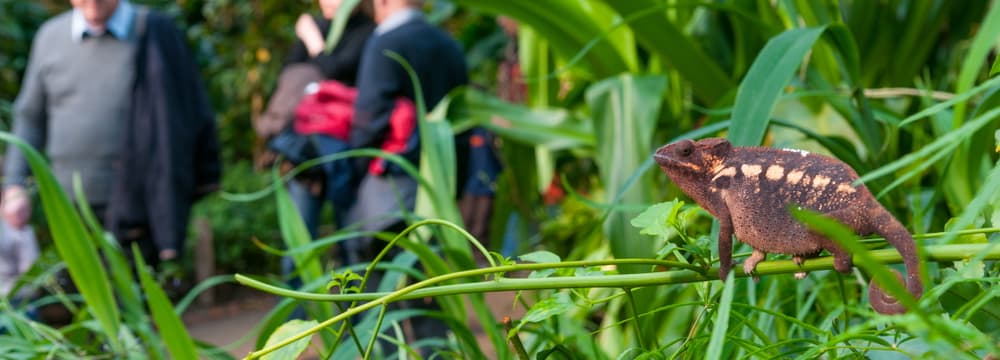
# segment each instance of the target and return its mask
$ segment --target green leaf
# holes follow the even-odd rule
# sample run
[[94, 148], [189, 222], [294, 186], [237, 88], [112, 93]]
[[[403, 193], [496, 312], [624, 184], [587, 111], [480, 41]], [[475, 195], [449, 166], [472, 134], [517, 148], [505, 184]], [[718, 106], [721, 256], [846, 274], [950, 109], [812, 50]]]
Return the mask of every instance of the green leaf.
[[526, 262], [543, 263], [557, 263], [561, 262], [561, 258], [558, 255], [548, 251], [541, 250], [518, 256], [518, 260]]
[[992, 77], [998, 74], [1000, 74], [1000, 58], [997, 58], [994, 62], [989, 73], [989, 76]]
[[42, 208], [47, 217], [56, 249], [65, 263], [71, 277], [85, 301], [89, 311], [99, 323], [106, 340], [115, 351], [122, 351], [122, 344], [118, 337], [121, 323], [118, 307], [112, 293], [105, 267], [101, 263], [95, 244], [91, 239], [79, 215], [74, 209], [66, 194], [56, 180], [41, 154], [22, 140], [9, 133], [0, 132], [0, 140], [13, 144], [23, 153], [38, 185]]
[[[972, 88], [976, 80], [981, 73], [983, 65], [996, 43], [996, 39], [1000, 37], [1000, 6], [993, 4], [985, 16], [981, 25], [977, 31], [967, 54], [962, 57], [963, 61], [955, 89], [955, 93], [963, 93]], [[966, 121], [965, 116], [967, 103], [963, 101], [956, 104], [953, 113], [953, 127], [957, 128]]]
[[662, 2], [655, 0], [601, 0], [606, 4], [617, 11], [626, 21], [640, 43], [647, 49], [659, 56], [677, 70], [681, 76], [688, 80], [695, 96], [706, 103], [715, 103], [725, 96], [734, 86], [733, 82], [715, 59], [704, 52], [702, 46], [685, 35], [682, 28], [669, 18], [669, 12], [662, 8]]
[[632, 70], [629, 66], [629, 56], [619, 51], [623, 46], [617, 46], [609, 41], [592, 41], [596, 38], [601, 39], [607, 31], [601, 26], [601, 22], [587, 11], [588, 3], [576, 0], [549, 0], [544, 2], [524, 1], [454, 0], [455, 3], [486, 12], [506, 15], [516, 19], [525, 27], [529, 27], [538, 32], [540, 36], [546, 39], [554, 51], [566, 60], [572, 58], [585, 48], [589, 48], [578, 65], [581, 69], [599, 79]]
[[917, 305], [917, 301], [900, 283], [888, 267], [874, 259], [869, 253], [868, 249], [860, 242], [857, 236], [849, 228], [835, 220], [824, 215], [805, 209], [794, 207], [790, 209], [792, 216], [814, 231], [834, 241], [852, 255], [854, 264], [862, 268], [874, 278], [879, 285], [911, 311], [918, 313], [923, 313]]
[[451, 101], [448, 105], [448, 116], [463, 127], [483, 126], [507, 139], [530, 145], [540, 145], [552, 150], [569, 149], [577, 149], [583, 147], [592, 147], [595, 143], [595, 136], [591, 124], [574, 117], [566, 109], [546, 108], [532, 108], [507, 102], [487, 93], [467, 88], [454, 91], [450, 96]]
[[671, 201], [652, 205], [643, 212], [631, 220], [632, 226], [639, 228], [641, 234], [650, 235], [660, 238], [668, 238], [675, 233], [674, 227], [669, 224], [676, 222], [678, 213], [685, 203], [676, 199]]
[[[286, 339], [290, 338], [295, 335], [316, 326], [318, 322], [314, 320], [305, 321], [296, 319], [287, 322], [276, 329], [267, 340], [265, 347], [269, 347], [277, 344]], [[305, 337], [262, 357], [263, 360], [274, 360], [297, 359], [308, 347], [312, 337]]]
[[918, 162], [925, 162], [927, 158], [937, 155], [943, 152], [950, 152], [955, 150], [956, 146], [996, 118], [1000, 115], [1000, 109], [992, 109], [977, 117], [973, 120], [964, 124], [959, 128], [949, 132], [914, 152], [908, 154], [869, 173], [863, 175], [856, 183], [866, 183], [881, 177], [892, 174], [898, 170]]
[[[586, 93], [586, 98], [594, 120], [597, 138], [597, 161], [600, 175], [605, 191], [605, 198], [608, 203], [634, 205], [651, 203], [654, 199], [655, 179], [653, 172], [644, 172], [644, 164], [649, 161], [654, 147], [653, 138], [666, 86], [666, 78], [662, 76], [638, 76], [626, 74], [601, 81], [589, 87]], [[611, 242], [612, 253], [619, 258], [634, 258], [648, 256], [653, 253], [652, 244], [628, 224], [636, 214], [633, 210], [613, 209], [608, 215], [604, 230]], [[643, 266], [622, 266], [621, 271], [628, 273], [644, 271]], [[630, 179], [635, 174], [641, 174], [636, 186], [631, 186]]]
[[731, 310], [735, 285], [735, 274], [731, 270], [724, 282], [724, 286], [717, 310], [715, 312], [714, 324], [707, 350], [706, 359], [714, 360], [722, 358], [726, 337], [729, 327], [729, 319]]
[[339, 5], [332, 21], [326, 39], [324, 52], [328, 53], [332, 52], [342, 35], [348, 21], [355, 8], [362, 0], [342, 0]]
[[736, 146], [756, 146], [760, 144], [767, 129], [771, 114], [779, 98], [805, 56], [825, 30], [826, 26], [810, 28], [804, 28], [788, 30], [769, 40], [755, 60], [746, 76], [739, 86], [733, 111], [733, 120], [730, 127], [729, 140]]
[[137, 244], [133, 244], [133, 254], [143, 291], [146, 296], [148, 306], [156, 326], [159, 330], [162, 339], [171, 355], [175, 359], [197, 359], [196, 349], [192, 340], [180, 318], [175, 312], [173, 307], [163, 290], [151, 275], [140, 252]]
[[516, 335], [525, 324], [532, 323], [537, 323], [567, 312], [576, 306], [571, 299], [568, 293], [560, 292], [543, 299], [534, 304], [525, 314], [520, 323], [508, 333], [508, 338]]
[[[293, 249], [310, 245], [311, 237], [302, 217], [297, 208], [290, 198], [283, 182], [279, 178], [275, 169], [273, 187], [278, 210], [280, 231], [287, 249]], [[304, 283], [309, 283], [323, 276], [322, 268], [318, 258], [308, 253], [297, 253], [293, 252], [292, 257]]]

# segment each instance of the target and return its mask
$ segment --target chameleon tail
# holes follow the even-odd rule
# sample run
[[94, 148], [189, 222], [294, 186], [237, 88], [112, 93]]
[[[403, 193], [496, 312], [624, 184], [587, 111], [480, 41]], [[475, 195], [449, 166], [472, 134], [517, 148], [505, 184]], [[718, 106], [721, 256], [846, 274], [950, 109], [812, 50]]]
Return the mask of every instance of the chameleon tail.
[[[884, 209], [880, 209], [882, 214], [873, 217], [876, 232], [884, 237], [893, 246], [898, 250], [902, 257], [906, 268], [906, 278], [905, 283], [907, 291], [918, 300], [922, 295], [924, 289], [920, 278], [919, 263], [916, 251], [915, 243], [912, 237], [902, 224]], [[874, 310], [882, 314], [902, 314], [907, 310], [898, 300], [887, 293], [873, 280], [869, 288], [869, 301]], [[892, 270], [899, 282], [903, 282], [903, 277], [897, 270]]]

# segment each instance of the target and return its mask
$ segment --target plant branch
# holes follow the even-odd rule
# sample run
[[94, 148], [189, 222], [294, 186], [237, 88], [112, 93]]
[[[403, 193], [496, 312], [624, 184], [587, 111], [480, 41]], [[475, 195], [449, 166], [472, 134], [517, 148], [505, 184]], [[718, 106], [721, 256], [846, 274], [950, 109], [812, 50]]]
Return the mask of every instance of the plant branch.
[[[394, 299], [403, 300], [448, 295], [526, 290], [578, 288], [632, 288], [718, 280], [716, 267], [701, 273], [691, 270], [680, 270], [635, 274], [622, 274], [580, 277], [526, 278], [500, 278], [488, 281], [438, 286], [416, 290]], [[392, 294], [387, 292], [377, 292], [353, 294], [322, 294], [294, 291], [264, 283], [237, 273], [236, 278], [240, 283], [272, 294], [310, 301], [370, 301]], [[980, 256], [987, 260], [1000, 260], [1000, 244], [931, 245], [926, 247], [926, 261], [945, 262], [964, 260]], [[659, 261], [648, 259], [620, 259], [604, 261], [581, 261], [545, 264], [520, 264], [465, 271], [448, 274], [450, 278], [516, 271], [589, 266], [596, 264], [663, 264]], [[833, 257], [808, 258], [800, 267], [790, 260], [776, 260], [761, 262], [755, 271], [760, 275], [787, 274], [804, 271], [833, 270]], [[870, 255], [879, 262], [887, 264], [899, 263], [903, 260], [895, 249], [870, 250]], [[736, 272], [736, 277], [747, 277], [741, 272]]]

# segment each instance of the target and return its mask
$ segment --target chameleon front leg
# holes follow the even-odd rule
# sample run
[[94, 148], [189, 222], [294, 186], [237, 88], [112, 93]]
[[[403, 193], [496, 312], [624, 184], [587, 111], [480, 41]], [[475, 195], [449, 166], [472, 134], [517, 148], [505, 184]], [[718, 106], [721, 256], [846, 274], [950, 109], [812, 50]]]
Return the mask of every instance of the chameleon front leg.
[[757, 249], [753, 249], [751, 256], [744, 261], [743, 266], [744, 273], [748, 275], [752, 275], [752, 279], [756, 282], [759, 281], [759, 276], [754, 275], [756, 273], [755, 269], [758, 263], [765, 260], [767, 253]]
[[718, 244], [718, 250], [720, 259], [719, 268], [719, 277], [724, 282], [733, 265], [732, 256], [732, 239], [734, 230], [732, 222], [727, 211], [718, 218], [720, 225]]

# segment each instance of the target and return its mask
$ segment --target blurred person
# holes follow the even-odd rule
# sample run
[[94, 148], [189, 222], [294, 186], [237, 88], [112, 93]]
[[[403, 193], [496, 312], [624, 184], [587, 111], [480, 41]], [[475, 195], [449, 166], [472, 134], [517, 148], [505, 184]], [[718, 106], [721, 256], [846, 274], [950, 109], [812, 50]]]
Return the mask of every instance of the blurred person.
[[[84, 194], [106, 228], [113, 233], [126, 249], [137, 243], [147, 262], [154, 265], [178, 257], [184, 247], [191, 205], [197, 199], [217, 189], [220, 175], [219, 148], [213, 114], [192, 56], [181, 33], [170, 18], [123, 0], [70, 0], [73, 8], [45, 22], [35, 36], [22, 86], [13, 108], [13, 133], [46, 154], [58, 183], [73, 197], [72, 177], [76, 172], [82, 180]], [[28, 167], [22, 153], [15, 146], [9, 146], [3, 199], [26, 198]], [[25, 225], [27, 216], [11, 223], [16, 229]]]
[[[362, 50], [375, 27], [370, 15], [370, 1], [362, 1], [351, 14], [335, 47], [328, 52], [324, 52], [326, 38], [331, 26], [331, 21], [341, 4], [342, 0], [318, 0], [321, 15], [300, 14], [295, 26], [297, 40], [289, 52], [279, 79], [279, 84], [269, 103], [267, 111], [254, 122], [259, 137], [269, 142], [289, 131], [297, 112], [313, 110], [309, 108], [302, 109], [302, 101], [310, 84], [332, 80], [349, 87], [355, 87]], [[354, 198], [329, 189], [351, 186], [350, 179], [326, 179], [320, 171], [312, 171], [289, 182], [288, 187], [290, 195], [312, 236], [316, 237], [320, 213], [327, 198], [334, 203], [337, 226], [342, 226], [343, 215]], [[323, 133], [308, 139], [301, 137], [310, 143], [306, 145], [315, 147], [306, 157], [313, 157], [344, 150], [347, 146], [346, 141], [341, 145]], [[337, 163], [324, 163], [321, 170], [330, 173], [344, 172]], [[317, 92], [313, 84], [312, 93]], [[293, 134], [297, 137], [303, 134]]]
[[11, 291], [18, 280], [33, 264], [40, 254], [33, 229], [27, 223], [31, 210], [30, 202], [25, 195], [7, 197], [0, 206], [3, 219], [0, 223], [0, 297], [9, 297], [14, 305], [30, 296], [30, 290], [25, 288], [18, 293], [12, 295]]
[[[427, 22], [420, 8], [423, 4], [423, 0], [374, 0], [374, 12], [377, 25], [374, 35], [366, 44], [358, 77], [358, 91], [350, 134], [351, 148], [379, 148], [400, 155], [414, 164], [419, 164], [420, 140], [415, 115], [412, 124], [401, 123], [392, 119], [400, 97], [415, 102], [415, 92], [410, 78], [400, 63], [384, 54], [387, 50], [397, 53], [411, 65], [419, 80], [426, 107], [429, 111], [450, 91], [468, 82], [468, 72], [462, 48], [449, 34]], [[384, 230], [402, 223], [401, 213], [413, 211], [418, 183], [398, 166], [383, 159], [357, 158], [355, 162], [356, 171], [365, 174], [359, 186], [358, 199], [347, 216], [349, 224], [360, 224], [362, 232]], [[458, 190], [463, 188], [467, 178], [468, 134], [456, 136]], [[356, 244], [364, 248], [370, 238]]]
[[[431, 109], [450, 91], [468, 83], [468, 72], [463, 51], [459, 43], [444, 31], [428, 23], [421, 10], [423, 0], [374, 0], [374, 13], [377, 26], [373, 36], [365, 46], [357, 81], [358, 90], [349, 140], [352, 148], [380, 148], [385, 151], [398, 154], [417, 166], [420, 152], [420, 140], [416, 116], [398, 117], [396, 110], [416, 100], [414, 85], [402, 65], [385, 54], [388, 50], [399, 54], [411, 65], [419, 81], [427, 110]], [[400, 231], [405, 225], [403, 215], [414, 210], [418, 182], [397, 165], [380, 158], [355, 158], [355, 171], [364, 175], [360, 183], [355, 204], [347, 214], [347, 223], [358, 226], [360, 231]], [[411, 338], [443, 338], [448, 330], [442, 321], [426, 316], [411, 318]], [[354, 257], [353, 261], [370, 261], [382, 247], [375, 244], [373, 238], [361, 238], [347, 241], [348, 255]], [[463, 189], [467, 178], [468, 134], [455, 136], [457, 183], [456, 189]], [[433, 309], [437, 306], [431, 299], [406, 301], [402, 306]], [[368, 283], [374, 288], [380, 281], [380, 274], [373, 274]], [[382, 343], [389, 354], [392, 348], [386, 342]], [[425, 354], [432, 349], [423, 348]], [[400, 103], [399, 98], [408, 100]]]

